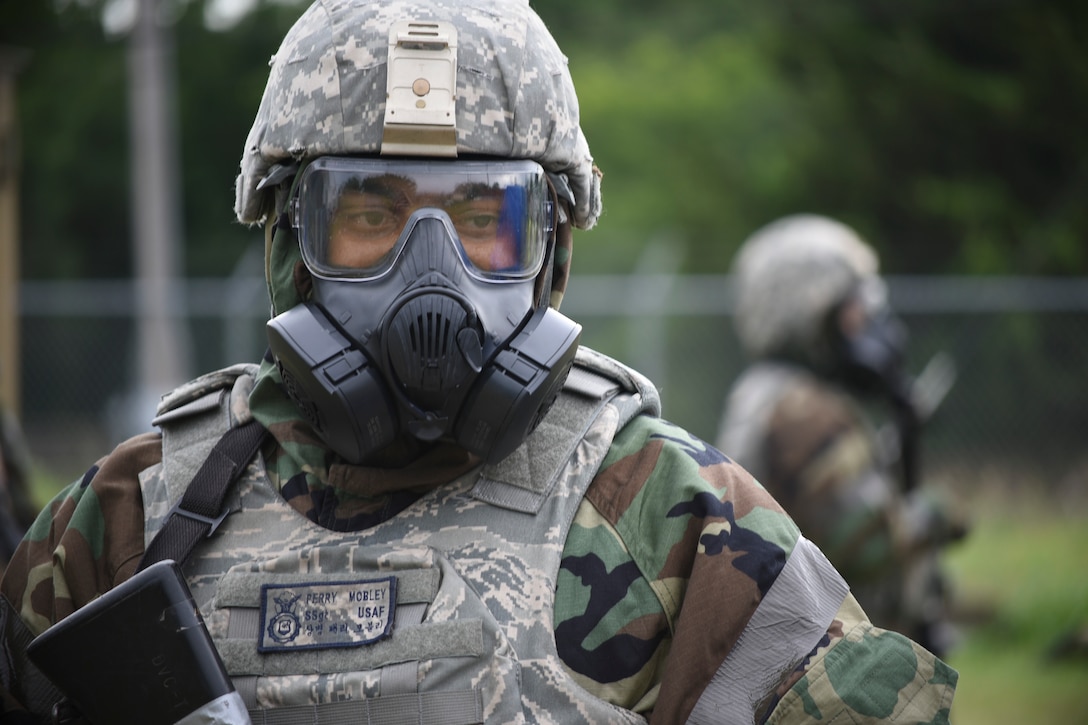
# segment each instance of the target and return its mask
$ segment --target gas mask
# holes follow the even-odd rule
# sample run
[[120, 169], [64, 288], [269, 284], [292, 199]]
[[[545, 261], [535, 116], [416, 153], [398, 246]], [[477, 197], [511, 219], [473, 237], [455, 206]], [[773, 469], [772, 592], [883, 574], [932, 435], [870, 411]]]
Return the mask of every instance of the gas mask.
[[[862, 281], [852, 295], [832, 312], [828, 323], [832, 329], [834, 375], [845, 384], [861, 393], [888, 396], [896, 403], [909, 390], [909, 381], [904, 370], [908, 334], [904, 325], [887, 304], [885, 286], [881, 279], [873, 277]], [[859, 328], [848, 332], [843, 329], [839, 316], [845, 305], [859, 305], [863, 313], [863, 321]]]
[[882, 399], [890, 405], [892, 426], [884, 429], [889, 432], [882, 445], [889, 461], [897, 461], [904, 490], [912, 490], [918, 482], [918, 448], [922, 419], [915, 398], [915, 380], [905, 369], [906, 349], [909, 337], [905, 326], [887, 305], [884, 284], [875, 277], [864, 282], [855, 294], [865, 310], [864, 325], [850, 334], [845, 334], [841, 328], [837, 328], [835, 376], [846, 386], [862, 394]]
[[312, 297], [268, 322], [269, 343], [288, 394], [317, 433], [345, 460], [358, 464], [405, 432], [421, 441], [450, 441], [492, 463], [505, 457], [528, 437], [557, 395], [572, 364], [582, 328], [546, 304], [556, 211], [545, 171], [533, 161], [434, 161], [323, 157], [309, 164], [298, 177], [287, 211], [313, 282]]
[[902, 323], [893, 315], [886, 313], [868, 320], [864, 328], [856, 334], [842, 340], [838, 357], [838, 372], [846, 383], [862, 392], [871, 393], [885, 392], [894, 396], [903, 383], [906, 335]]

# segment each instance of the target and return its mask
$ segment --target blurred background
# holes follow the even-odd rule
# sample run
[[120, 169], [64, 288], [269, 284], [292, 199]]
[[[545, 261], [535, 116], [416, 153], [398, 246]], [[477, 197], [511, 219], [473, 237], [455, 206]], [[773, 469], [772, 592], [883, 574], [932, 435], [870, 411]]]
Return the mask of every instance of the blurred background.
[[[962, 673], [953, 720], [958, 723], [1088, 722], [1088, 287], [1088, 5], [1072, 0], [830, 0], [818, 4], [787, 0], [533, 0], [568, 56], [581, 101], [584, 129], [603, 174], [605, 212], [596, 230], [576, 235], [574, 274], [562, 311], [584, 324], [583, 342], [633, 364], [659, 383], [667, 417], [712, 441], [726, 391], [744, 364], [730, 328], [729, 261], [746, 234], [780, 215], [802, 211], [829, 215], [856, 227], [880, 253], [895, 306], [910, 327], [914, 371], [939, 354], [953, 359], [959, 374], [925, 433], [922, 466], [929, 484], [958, 498], [974, 520], [972, 535], [947, 556], [961, 610], [962, 643], [949, 659]], [[204, 371], [262, 356], [268, 304], [263, 281], [262, 233], [233, 221], [233, 186], [243, 145], [267, 77], [267, 61], [305, 4], [288, 0], [0, 0], [0, 403], [15, 413], [25, 433], [39, 504], [129, 434], [145, 429], [160, 393]]]

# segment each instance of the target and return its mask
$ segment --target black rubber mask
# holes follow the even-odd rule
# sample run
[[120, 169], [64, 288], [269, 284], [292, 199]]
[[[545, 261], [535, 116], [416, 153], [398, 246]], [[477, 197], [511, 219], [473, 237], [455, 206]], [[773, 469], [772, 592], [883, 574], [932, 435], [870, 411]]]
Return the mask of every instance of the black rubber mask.
[[572, 363], [582, 328], [534, 297], [535, 279], [487, 279], [471, 272], [453, 223], [444, 210], [426, 207], [412, 213], [397, 244], [397, 254], [382, 275], [365, 279], [313, 275], [313, 297], [268, 322], [269, 343], [289, 394], [307, 420], [330, 447], [348, 461], [358, 464], [405, 432], [423, 441], [449, 440], [491, 462], [507, 456], [532, 432], [560, 389]]

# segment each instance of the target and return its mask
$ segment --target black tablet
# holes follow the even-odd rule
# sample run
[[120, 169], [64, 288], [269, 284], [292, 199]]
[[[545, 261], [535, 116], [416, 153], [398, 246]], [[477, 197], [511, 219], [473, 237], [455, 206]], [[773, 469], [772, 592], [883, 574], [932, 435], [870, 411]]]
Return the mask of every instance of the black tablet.
[[155, 563], [49, 628], [28, 645], [27, 654], [42, 672], [62, 691], [91, 723], [100, 724], [138, 721], [146, 725], [171, 725], [211, 701], [234, 691], [234, 687], [221, 662], [181, 572], [172, 560]]

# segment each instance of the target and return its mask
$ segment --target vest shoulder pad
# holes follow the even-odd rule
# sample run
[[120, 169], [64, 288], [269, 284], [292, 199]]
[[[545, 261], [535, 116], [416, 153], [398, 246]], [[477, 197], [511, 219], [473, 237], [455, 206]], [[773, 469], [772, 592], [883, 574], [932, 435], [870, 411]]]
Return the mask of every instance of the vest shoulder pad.
[[[478, 499], [506, 509], [536, 515], [551, 493], [566, 469], [580, 443], [607, 408], [612, 410], [607, 417], [608, 441], [630, 420], [640, 414], [660, 415], [659, 393], [649, 380], [632, 369], [592, 349], [580, 347], [562, 390], [555, 402], [525, 442], [501, 461], [484, 466], [472, 494]], [[608, 446], [603, 444], [589, 459], [586, 451], [580, 457], [577, 475], [580, 490], [584, 491]]]
[[581, 345], [577, 351], [572, 371], [565, 385], [565, 391], [578, 392], [594, 397], [598, 397], [606, 392], [598, 393], [592, 388], [585, 390], [585, 376], [576, 373], [579, 369], [601, 377], [618, 386], [630, 401], [634, 409], [630, 411], [624, 411], [628, 419], [639, 413], [660, 416], [661, 408], [659, 392], [653, 382], [634, 369], [602, 353]]
[[[203, 375], [179, 387], [164, 397], [152, 422], [162, 430], [163, 438], [163, 494], [171, 505], [178, 500], [215, 445], [226, 432], [253, 419], [247, 403], [259, 366], [250, 364], [239, 364]], [[145, 500], [150, 493], [145, 487]]]
[[171, 421], [195, 413], [204, 412], [215, 404], [192, 405], [212, 397], [217, 402], [224, 391], [231, 391], [240, 385], [247, 386], [246, 399], [259, 369], [258, 365], [243, 363], [208, 373], [182, 385], [163, 396], [157, 408], [152, 424], [158, 426], [165, 422]]

